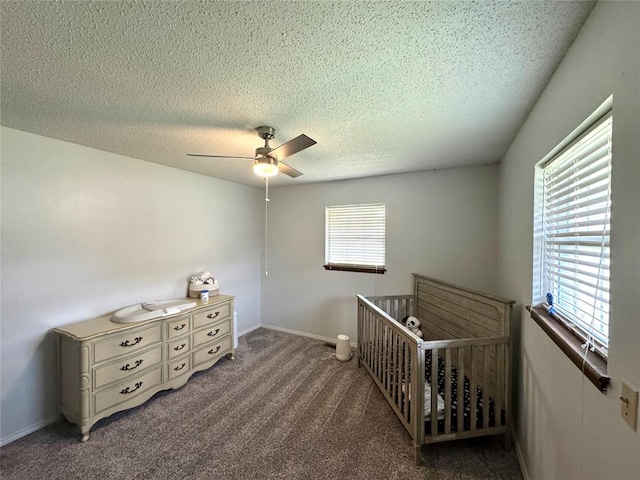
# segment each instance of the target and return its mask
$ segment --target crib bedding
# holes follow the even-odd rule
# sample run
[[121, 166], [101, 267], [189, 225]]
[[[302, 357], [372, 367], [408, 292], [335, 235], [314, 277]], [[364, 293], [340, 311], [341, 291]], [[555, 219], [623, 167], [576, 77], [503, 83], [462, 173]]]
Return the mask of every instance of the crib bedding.
[[[431, 384], [427, 380], [424, 387], [424, 412], [425, 418], [431, 414]], [[444, 420], [445, 410], [445, 403], [441, 393], [439, 392], [437, 396], [437, 416], [438, 420]]]
[[[424, 386], [424, 412], [425, 418], [431, 414], [431, 384], [427, 381]], [[437, 396], [437, 419], [444, 419], [445, 411], [445, 403], [444, 399], [440, 393]], [[405, 393], [404, 383], [402, 386], [402, 393]], [[409, 395], [408, 401], [411, 402], [411, 396]], [[408, 385], [411, 387], [411, 384]], [[411, 388], [408, 389], [411, 391]]]
[[[445, 403], [445, 380], [446, 376], [444, 359], [438, 357], [437, 398], [437, 409], [438, 433], [444, 433]], [[426, 351], [425, 356], [424, 414], [426, 431], [430, 433], [431, 417], [431, 351]], [[457, 367], [451, 366], [451, 431], [457, 431], [458, 406], [457, 397], [458, 386], [457, 379]], [[470, 379], [465, 375], [463, 381], [463, 430], [469, 430], [471, 426], [471, 409], [472, 401], [470, 391]], [[476, 418], [476, 428], [483, 428], [483, 391], [481, 387], [477, 387]], [[489, 427], [495, 426], [495, 403], [493, 398], [489, 397]], [[406, 391], [402, 385], [402, 392]], [[504, 410], [502, 419], [504, 424]]]
[[[457, 397], [458, 391], [458, 372], [456, 366], [451, 366], [451, 431], [457, 431], [458, 407]], [[463, 417], [463, 430], [469, 430], [471, 427], [471, 417], [472, 401], [470, 391], [470, 379], [465, 375], [463, 381], [463, 403], [462, 407]], [[438, 368], [437, 389], [439, 398], [445, 395], [445, 362], [443, 358], [438, 357]], [[483, 424], [483, 391], [481, 387], [476, 387], [477, 394], [476, 411], [476, 428], [482, 428]], [[431, 369], [432, 355], [430, 350], [425, 353], [425, 383], [430, 386], [432, 379]], [[493, 398], [489, 396], [489, 427], [495, 426], [495, 402]], [[426, 389], [425, 392], [425, 427], [428, 432], [431, 427], [430, 410], [431, 403], [429, 400], [429, 408], [427, 411]], [[438, 433], [444, 433], [444, 418], [438, 411]], [[502, 422], [504, 425], [504, 410], [502, 410]]]

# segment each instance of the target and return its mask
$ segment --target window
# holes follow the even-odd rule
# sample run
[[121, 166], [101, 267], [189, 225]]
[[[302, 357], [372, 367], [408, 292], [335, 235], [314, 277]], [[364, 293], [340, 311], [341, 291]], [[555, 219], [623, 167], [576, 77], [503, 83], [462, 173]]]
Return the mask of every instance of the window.
[[[555, 330], [559, 323], [564, 330], [563, 338], [575, 338], [573, 349], [574, 362], [584, 369], [588, 351], [596, 352], [604, 359], [600, 363], [606, 370], [609, 318], [611, 186], [612, 117], [610, 112], [587, 128], [562, 150], [538, 166], [536, 235], [537, 263], [534, 273], [534, 304], [537, 308], [532, 309], [532, 316], [538, 320], [553, 321], [556, 325], [545, 325]], [[604, 372], [600, 372], [598, 382], [602, 385]], [[558, 344], [558, 340], [548, 331]]]
[[325, 269], [332, 270], [341, 270], [362, 272], [385, 273], [385, 231], [386, 209], [384, 204], [367, 204], [365, 205], [344, 205], [325, 207]]

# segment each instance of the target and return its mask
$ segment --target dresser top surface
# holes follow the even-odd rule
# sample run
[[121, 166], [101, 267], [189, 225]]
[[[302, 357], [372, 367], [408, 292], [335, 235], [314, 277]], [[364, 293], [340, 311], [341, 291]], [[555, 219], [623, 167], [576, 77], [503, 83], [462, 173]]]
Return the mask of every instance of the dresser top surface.
[[157, 324], [166, 320], [191, 314], [197, 311], [215, 307], [225, 303], [233, 299], [234, 296], [222, 294], [210, 297], [208, 301], [202, 301], [198, 299], [189, 298], [184, 300], [196, 302], [196, 306], [190, 309], [183, 310], [179, 313], [134, 323], [120, 323], [112, 322], [111, 318], [115, 311], [99, 317], [91, 319], [60, 326], [53, 330], [57, 333], [71, 337], [77, 340], [85, 340], [98, 336], [150, 326]]

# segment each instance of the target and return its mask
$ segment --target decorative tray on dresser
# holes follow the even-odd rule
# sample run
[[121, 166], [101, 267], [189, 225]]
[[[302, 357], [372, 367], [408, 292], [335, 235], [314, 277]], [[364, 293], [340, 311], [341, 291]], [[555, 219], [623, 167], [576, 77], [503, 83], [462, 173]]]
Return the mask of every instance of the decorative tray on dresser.
[[141, 405], [159, 391], [178, 388], [186, 383], [193, 373], [212, 367], [223, 355], [232, 360], [234, 352], [233, 295], [216, 295], [207, 301], [193, 300], [197, 306], [176, 314], [136, 323], [115, 323], [110, 320], [111, 314], [94, 319], [55, 328], [59, 336], [60, 383], [59, 410], [68, 421], [79, 426], [83, 443], [88, 440], [91, 427], [99, 420], [120, 411]]

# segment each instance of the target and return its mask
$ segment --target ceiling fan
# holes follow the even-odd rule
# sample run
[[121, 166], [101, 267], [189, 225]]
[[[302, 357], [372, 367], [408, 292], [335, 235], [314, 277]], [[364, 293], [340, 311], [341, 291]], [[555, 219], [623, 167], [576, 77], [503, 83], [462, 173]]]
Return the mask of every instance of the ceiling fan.
[[187, 154], [188, 156], [218, 158], [237, 158], [254, 160], [253, 172], [257, 175], [265, 178], [275, 176], [280, 172], [293, 178], [299, 177], [302, 173], [286, 164], [282, 162], [282, 160], [318, 143], [309, 137], [303, 134], [275, 148], [269, 147], [269, 141], [275, 137], [275, 128], [268, 126], [261, 126], [256, 129], [259, 137], [265, 141], [265, 146], [256, 148], [254, 157], [198, 154]]

